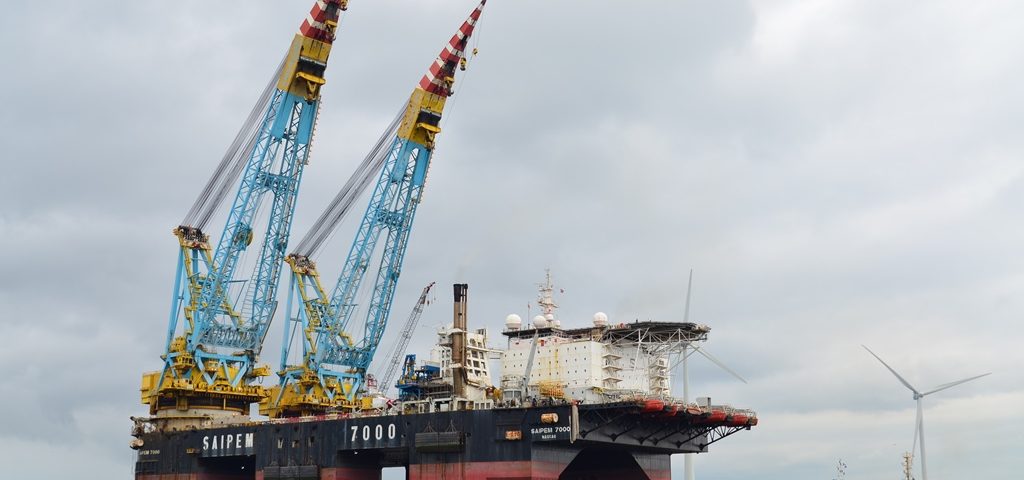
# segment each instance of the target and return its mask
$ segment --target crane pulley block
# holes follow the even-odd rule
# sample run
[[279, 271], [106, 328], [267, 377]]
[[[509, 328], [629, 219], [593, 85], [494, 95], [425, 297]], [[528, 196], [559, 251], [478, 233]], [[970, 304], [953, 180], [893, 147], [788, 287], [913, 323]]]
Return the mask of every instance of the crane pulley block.
[[440, 132], [440, 122], [447, 97], [430, 93], [420, 88], [416, 88], [410, 96], [408, 104], [397, 133], [398, 137], [407, 140], [429, 147], [433, 147], [435, 135]]
[[308, 256], [293, 254], [289, 254], [286, 258], [286, 262], [291, 266], [293, 272], [302, 274], [311, 273], [315, 273], [316, 269], [316, 264]]
[[180, 246], [192, 249], [209, 249], [209, 239], [208, 235], [204, 234], [199, 228], [186, 226], [179, 226], [172, 231], [179, 239]]
[[325, 83], [324, 74], [331, 49], [331, 44], [317, 39], [298, 34], [294, 37], [277, 84], [278, 89], [309, 101], [319, 99], [319, 87]]

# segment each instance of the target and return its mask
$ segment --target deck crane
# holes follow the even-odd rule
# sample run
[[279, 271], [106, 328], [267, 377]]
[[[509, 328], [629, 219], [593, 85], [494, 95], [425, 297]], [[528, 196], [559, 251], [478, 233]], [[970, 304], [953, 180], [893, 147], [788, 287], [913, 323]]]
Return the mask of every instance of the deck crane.
[[[261, 413], [274, 417], [317, 414], [330, 410], [351, 410], [361, 407], [357, 396], [385, 329], [417, 207], [420, 203], [446, 100], [452, 95], [456, 71], [466, 67], [465, 51], [486, 1], [482, 0], [445, 47], [415, 88], [404, 107], [350, 179], [287, 260], [292, 271], [288, 310], [279, 374], [280, 382], [261, 405]], [[315, 264], [311, 259], [351, 206], [362, 188], [368, 186], [374, 176], [378, 177], [369, 202], [335, 287], [328, 293], [323, 286]], [[381, 236], [384, 244], [366, 313], [363, 335], [358, 342], [349, 332], [349, 324], [356, 311], [356, 298]], [[293, 344], [302, 343], [301, 357], [292, 358]]]
[[[313, 136], [325, 70], [342, 11], [347, 9], [348, 0], [316, 0], [282, 61], [247, 120], [181, 225], [173, 230], [179, 242], [178, 263], [162, 370], [143, 374], [141, 396], [153, 416], [192, 417], [213, 413], [248, 414], [249, 406], [265, 397], [266, 389], [251, 382], [269, 373], [269, 368], [255, 364], [276, 306], [276, 290], [287, 246], [297, 193]], [[241, 259], [257, 233], [256, 218], [268, 195], [271, 199], [259, 254], [248, 282], [235, 278]], [[215, 251], [204, 229], [234, 186], [238, 187]], [[247, 282], [244, 303], [239, 308], [232, 290]]]
[[379, 376], [380, 391], [385, 394], [392, 386], [399, 368], [403, 362], [403, 358], [423, 312], [424, 308], [428, 302], [428, 295], [436, 282], [432, 282], [424, 288], [420, 296], [402, 329], [398, 341], [386, 357], [387, 363], [383, 374]]

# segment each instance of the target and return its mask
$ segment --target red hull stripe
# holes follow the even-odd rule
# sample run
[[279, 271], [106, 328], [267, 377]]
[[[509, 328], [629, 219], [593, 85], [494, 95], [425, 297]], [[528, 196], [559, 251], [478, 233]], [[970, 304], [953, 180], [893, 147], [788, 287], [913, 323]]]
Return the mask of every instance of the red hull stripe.
[[380, 469], [361, 469], [338, 467], [322, 468], [320, 471], [320, 480], [378, 480], [382, 477]]
[[[409, 480], [487, 480], [497, 478], [523, 480], [553, 480], [559, 478], [568, 465], [558, 463], [534, 461], [519, 461], [517, 462], [477, 462], [410, 465], [407, 470]], [[614, 469], [605, 469], [598, 471], [576, 472], [585, 474], [585, 478], [604, 480], [616, 480], [626, 478], [636, 478], [637, 470], [632, 468], [618, 470]], [[652, 480], [671, 480], [671, 470], [659, 469], [645, 469], [644, 473]], [[362, 480], [354, 476], [354, 480]]]
[[408, 480], [487, 480], [493, 478], [525, 479], [557, 479], [566, 465], [534, 461], [508, 461], [504, 462], [473, 462], [459, 463], [410, 465], [407, 469]]
[[[544, 462], [521, 461], [523, 462], [481, 462], [413, 465], [408, 467], [408, 480], [486, 480], [497, 478], [524, 480], [552, 480], [557, 479], [566, 466]], [[376, 480], [380, 478], [380, 469], [324, 468], [320, 472], [320, 480]], [[136, 476], [135, 480], [242, 480], [249, 477], [243, 475], [191, 473], [193, 474], [144, 474]], [[613, 480], [623, 478], [632, 477], [637, 471], [631, 469], [622, 471], [604, 470], [600, 472], [586, 472], [588, 478]], [[671, 480], [671, 471], [658, 469], [644, 471], [651, 480]], [[255, 480], [264, 480], [263, 472], [255, 472]]]

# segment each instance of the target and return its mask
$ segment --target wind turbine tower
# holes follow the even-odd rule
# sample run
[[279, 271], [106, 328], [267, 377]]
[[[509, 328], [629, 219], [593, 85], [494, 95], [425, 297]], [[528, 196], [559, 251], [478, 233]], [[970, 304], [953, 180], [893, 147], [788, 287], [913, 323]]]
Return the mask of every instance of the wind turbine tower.
[[[742, 382], [747, 383], [745, 379], [701, 347], [695, 343], [690, 342], [685, 345], [683, 349], [679, 354], [679, 360], [672, 365], [672, 369], [680, 365], [681, 369], [683, 394], [683, 399], [684, 403], [688, 403], [690, 399], [689, 393], [688, 368], [688, 357], [694, 353], [699, 353], [716, 365]], [[693, 454], [689, 453], [684, 454], [684, 480], [695, 480], [693, 460]], [[692, 289], [693, 270], [691, 269], [689, 274], [684, 313], [684, 322], [688, 324]]]
[[991, 374], [991, 372], [940, 385], [927, 392], [921, 392], [913, 386], [891, 367], [887, 364], [877, 355], [867, 347], [863, 345], [861, 346], [866, 350], [880, 362], [906, 387], [912, 392], [917, 407], [916, 414], [916, 426], [913, 446], [911, 450], [911, 455], [918, 445], [918, 438], [920, 438], [920, 454], [921, 476], [922, 480], [927, 480], [927, 474], [925, 448], [925, 442], [923, 426], [923, 397]]

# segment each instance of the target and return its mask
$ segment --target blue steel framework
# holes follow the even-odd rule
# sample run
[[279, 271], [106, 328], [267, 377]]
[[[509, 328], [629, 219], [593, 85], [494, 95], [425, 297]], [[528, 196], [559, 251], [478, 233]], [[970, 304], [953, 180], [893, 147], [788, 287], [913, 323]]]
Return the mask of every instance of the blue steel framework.
[[[385, 329], [417, 208], [421, 199], [445, 101], [451, 94], [456, 68], [465, 67], [464, 51], [485, 4], [484, 0], [477, 7], [444, 49], [412, 94], [336, 285], [329, 296], [322, 286], [315, 264], [304, 254], [292, 254], [287, 258], [292, 268], [291, 286], [287, 306], [288, 313], [281, 356], [280, 383], [261, 407], [261, 412], [273, 416], [303, 415], [317, 413], [332, 408], [359, 408], [356, 399]], [[367, 311], [362, 339], [355, 341], [349, 333], [349, 325], [358, 306], [355, 300], [378, 243], [383, 235], [384, 245]], [[290, 363], [292, 332], [300, 331], [303, 350], [301, 365]]]
[[[362, 384], [385, 327], [416, 211], [420, 201], [431, 156], [431, 148], [403, 138], [395, 138], [391, 151], [378, 180], [338, 282], [328, 298], [318, 281], [309, 279], [316, 274], [312, 271], [292, 276], [288, 307], [292, 321], [284, 325], [286, 340], [296, 320], [303, 332], [314, 332], [303, 339], [304, 365], [288, 365], [290, 342], [285, 341], [282, 353], [282, 385], [310, 382], [307, 371], [315, 371], [317, 383], [322, 384], [327, 400], [334, 400], [336, 393], [342, 393], [347, 401], [351, 401]], [[386, 232], [386, 239], [366, 320], [364, 335], [360, 341], [355, 341], [345, 332], [355, 310], [354, 298], [370, 264], [379, 239]], [[330, 365], [340, 365], [343, 369], [335, 369]]]
[[[305, 165], [319, 101], [310, 101], [278, 90], [263, 121], [260, 137], [250, 157], [223, 232], [213, 258], [214, 269], [207, 265], [207, 274], [199, 280], [200, 290], [196, 322], [187, 338], [186, 350], [193, 353], [196, 362], [217, 361], [222, 368], [238, 367], [230, 384], [237, 387], [251, 370], [254, 358], [259, 352], [276, 305], [275, 295], [288, 238], [301, 176]], [[252, 315], [243, 319], [232, 307], [232, 300], [226, 297], [240, 258], [253, 239], [253, 222], [258, 208], [267, 193], [272, 195], [272, 205], [253, 281]], [[243, 354], [221, 354], [201, 351], [199, 345], [241, 349]], [[176, 307], [172, 312], [167, 345], [169, 349], [181, 310]], [[205, 380], [212, 384], [216, 379], [209, 369], [204, 369]], [[165, 363], [165, 370], [172, 364], [175, 354], [171, 353]]]
[[[239, 186], [216, 250], [212, 254], [207, 238], [198, 227], [182, 226], [174, 230], [181, 244], [174, 288], [162, 371], [144, 375], [142, 389], [143, 402], [150, 404], [151, 413], [170, 407], [186, 409], [189, 405], [247, 411], [246, 405], [266, 396], [262, 387], [250, 385], [252, 378], [267, 375], [267, 367], [256, 367], [255, 363], [277, 304], [276, 291], [287, 246], [298, 191], [315, 127], [324, 72], [340, 14], [347, 6], [347, 0], [317, 0], [295, 38], [277, 77], [277, 89], [273, 92], [244, 165]], [[253, 241], [255, 216], [269, 193], [272, 198], [261, 248], [249, 285], [251, 313], [245, 316], [236, 308], [229, 294], [235, 275], [241, 256]], [[188, 398], [196, 396], [206, 397], [201, 401]]]

